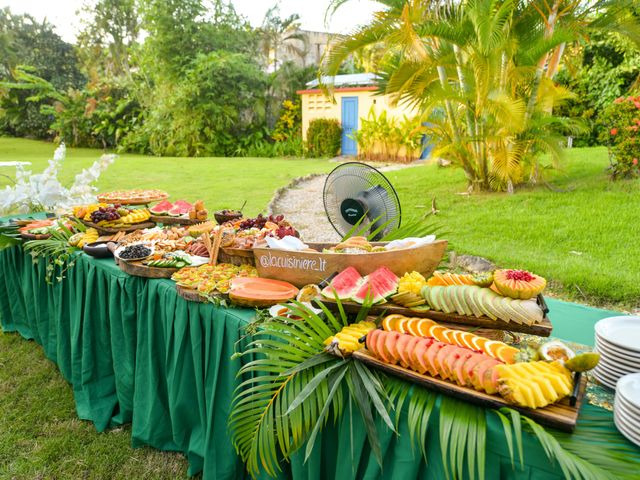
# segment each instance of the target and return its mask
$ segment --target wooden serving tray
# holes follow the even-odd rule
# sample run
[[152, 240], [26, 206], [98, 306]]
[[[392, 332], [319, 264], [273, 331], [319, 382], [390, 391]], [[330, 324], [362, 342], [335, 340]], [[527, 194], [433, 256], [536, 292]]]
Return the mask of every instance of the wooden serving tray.
[[142, 261], [124, 261], [116, 258], [116, 262], [121, 270], [130, 275], [148, 278], [169, 278], [180, 269], [172, 268], [150, 267], [142, 264]]
[[[480, 317], [459, 315], [454, 313], [449, 314], [439, 311], [416, 308], [412, 309], [395, 304], [391, 302], [373, 306], [370, 311], [370, 314], [376, 316], [380, 314], [398, 314], [410, 317], [428, 318], [438, 322], [466, 325], [524, 333], [545, 337], [550, 337], [553, 328], [549, 318], [545, 312], [542, 322], [531, 325], [521, 324], [514, 322], [506, 322], [502, 320], [494, 320], [485, 316]], [[363, 306], [355, 302], [347, 301], [342, 301], [342, 306], [346, 312], [354, 313], [359, 311]], [[326, 298], [322, 298], [322, 302], [326, 304], [330, 309], [337, 309], [337, 304], [334, 299]], [[541, 305], [544, 311], [547, 309], [543, 302]]]
[[47, 239], [51, 237], [51, 234], [36, 234], [24, 233], [20, 233], [20, 237], [25, 240], [43, 240]]
[[140, 200], [121, 200], [105, 199], [99, 195], [97, 197], [97, 201], [109, 204], [132, 205], [146, 205], [168, 199], [169, 195], [162, 196]]
[[354, 352], [353, 357], [358, 360], [373, 367], [378, 368], [393, 375], [456, 398], [490, 408], [499, 408], [506, 407], [514, 409], [542, 424], [565, 431], [571, 432], [575, 429], [586, 386], [586, 375], [581, 376], [580, 385], [575, 406], [570, 406], [568, 396], [556, 403], [540, 409], [532, 409], [516, 406], [507, 402], [502, 398], [496, 395], [492, 395], [469, 388], [460, 386], [451, 382], [421, 374], [397, 365], [392, 365], [384, 362], [374, 356], [366, 348]]
[[[188, 288], [180, 285], [176, 285], [176, 288], [178, 295], [188, 301], [202, 303], [207, 303], [206, 297], [204, 297], [199, 293], [197, 289]], [[212, 292], [208, 295], [212, 297], [228, 298], [228, 295], [222, 293], [217, 291]]]
[[160, 223], [164, 225], [193, 225], [204, 222], [200, 220], [186, 218], [182, 217], [176, 217], [160, 215], [152, 215], [150, 216], [150, 220], [156, 223]]
[[86, 226], [92, 228], [96, 229], [99, 233], [104, 234], [114, 234], [122, 231], [125, 232], [130, 232], [141, 229], [152, 228], [155, 226], [155, 222], [145, 222], [133, 224], [129, 227], [122, 228], [106, 227], [100, 226], [92, 222], [86, 221], [81, 219], [80, 221]]

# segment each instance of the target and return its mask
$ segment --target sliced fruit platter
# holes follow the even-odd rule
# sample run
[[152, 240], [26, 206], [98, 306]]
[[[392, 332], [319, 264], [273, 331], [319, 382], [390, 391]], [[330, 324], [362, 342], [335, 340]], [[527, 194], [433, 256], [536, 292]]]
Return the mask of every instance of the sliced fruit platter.
[[598, 359], [593, 354], [571, 355], [571, 360], [563, 361], [566, 357], [548, 357], [532, 358], [528, 353], [508, 344], [483, 337], [470, 332], [449, 328], [428, 318], [408, 317], [394, 314], [383, 318], [380, 330], [369, 320], [350, 325], [325, 341], [329, 352], [338, 355], [353, 355], [355, 359], [411, 381], [469, 401], [496, 408], [507, 406], [518, 409], [542, 423], [569, 431], [574, 430], [586, 382], [575, 371], [580, 372], [595, 367]]
[[184, 200], [178, 200], [172, 203], [167, 200], [163, 200], [149, 209], [152, 221], [166, 225], [176, 224], [183, 225], [189, 225], [201, 223], [208, 219], [208, 212], [204, 205], [203, 201], [199, 200], [192, 204]]
[[120, 231], [133, 231], [139, 229], [152, 227], [156, 224], [150, 221], [150, 212], [145, 208], [139, 208], [133, 209], [124, 207], [122, 204], [113, 204], [99, 203], [89, 205], [77, 206], [73, 208], [73, 215], [88, 227], [94, 228], [102, 233], [116, 233]]
[[22, 239], [29, 240], [41, 240], [50, 238], [52, 233], [53, 232], [60, 229], [63, 225], [67, 228], [71, 227], [70, 223], [60, 219], [45, 219], [41, 220], [34, 220], [20, 227], [18, 230]]
[[126, 190], [107, 192], [97, 195], [98, 202], [111, 203], [115, 203], [123, 205], [144, 205], [163, 200], [169, 197], [168, 193], [166, 191], [155, 189], [134, 189], [130, 190]]
[[257, 271], [253, 266], [247, 265], [238, 266], [230, 264], [221, 263], [216, 265], [207, 264], [197, 267], [187, 267], [173, 274], [170, 278], [175, 281], [178, 294], [182, 297], [189, 301], [202, 302], [206, 301], [208, 297], [224, 295], [228, 294], [233, 279], [237, 277], [257, 277]]
[[334, 304], [337, 296], [347, 311], [356, 311], [366, 299], [373, 303], [372, 313], [394, 313], [435, 319], [440, 321], [549, 336], [553, 326], [547, 316], [548, 310], [541, 293], [547, 282], [540, 276], [521, 270], [498, 270], [494, 272], [476, 275], [445, 272], [435, 272], [428, 280], [418, 272], [407, 272], [400, 278], [385, 266], [363, 277], [354, 267], [348, 267], [332, 279], [329, 285], [321, 291], [326, 303]]

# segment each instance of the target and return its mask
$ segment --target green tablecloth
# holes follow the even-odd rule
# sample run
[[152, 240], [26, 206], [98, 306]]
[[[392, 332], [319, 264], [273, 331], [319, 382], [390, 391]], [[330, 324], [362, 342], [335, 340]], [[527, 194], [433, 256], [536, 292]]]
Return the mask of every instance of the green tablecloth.
[[[143, 279], [123, 274], [111, 260], [97, 260], [81, 255], [62, 283], [45, 284], [45, 266], [43, 262], [35, 264], [19, 247], [0, 251], [0, 320], [5, 331], [14, 331], [41, 344], [48, 358], [57, 364], [62, 374], [72, 385], [79, 417], [93, 422], [99, 431], [125, 423], [132, 423], [132, 446], [149, 445], [159, 449], [182, 451], [188, 457], [191, 473], [204, 472], [205, 479], [244, 478], [246, 473], [229, 440], [227, 419], [241, 361], [230, 358], [243, 334], [242, 328], [254, 318], [251, 310], [219, 307], [188, 302], [178, 297], [172, 281]], [[352, 447], [349, 426], [345, 414], [341, 424], [326, 427], [309, 461], [304, 464], [301, 452], [283, 467], [282, 477], [317, 479], [353, 477], [352, 468], [356, 469], [356, 478], [434, 478], [444, 478], [438, 445], [437, 424], [430, 429], [428, 465], [412, 447], [403, 421], [397, 437], [381, 424], [379, 429], [385, 460], [381, 471], [367, 444], [363, 426], [357, 418]], [[548, 462], [538, 443], [527, 437], [524, 471], [513, 471], [498, 423], [490, 417], [486, 478], [560, 479], [560, 471]], [[612, 313], [549, 299], [555, 335], [578, 342], [592, 344], [594, 322]], [[582, 414], [612, 415], [586, 404]]]

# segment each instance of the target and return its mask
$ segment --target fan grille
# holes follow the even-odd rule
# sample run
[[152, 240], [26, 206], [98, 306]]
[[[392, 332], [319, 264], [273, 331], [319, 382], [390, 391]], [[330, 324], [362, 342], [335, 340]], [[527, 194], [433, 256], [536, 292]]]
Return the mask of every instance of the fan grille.
[[336, 231], [343, 237], [353, 226], [342, 216], [340, 207], [345, 199], [365, 200], [369, 207], [367, 218], [361, 225], [370, 224], [372, 219], [381, 216], [378, 225], [390, 221], [383, 231], [385, 234], [399, 227], [401, 220], [401, 208], [397, 194], [389, 181], [380, 171], [366, 164], [358, 162], [350, 162], [337, 166], [328, 176], [324, 184], [323, 196], [325, 211], [330, 222]]

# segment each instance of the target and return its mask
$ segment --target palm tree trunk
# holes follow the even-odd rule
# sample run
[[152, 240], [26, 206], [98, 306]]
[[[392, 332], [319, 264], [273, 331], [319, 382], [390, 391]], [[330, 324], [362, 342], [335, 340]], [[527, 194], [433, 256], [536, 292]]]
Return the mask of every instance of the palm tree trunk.
[[[542, 79], [545, 75], [545, 73], [548, 68], [549, 55], [547, 53], [540, 61], [537, 68], [526, 112], [526, 120], [531, 118], [537, 102], [540, 87]], [[549, 38], [553, 35], [558, 18], [558, 12], [560, 5], [560, 0], [556, 0], [546, 20], [545, 38]]]

